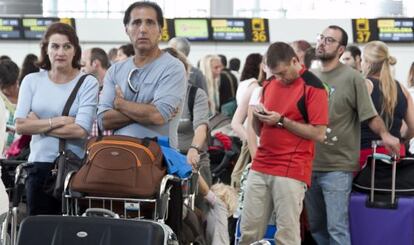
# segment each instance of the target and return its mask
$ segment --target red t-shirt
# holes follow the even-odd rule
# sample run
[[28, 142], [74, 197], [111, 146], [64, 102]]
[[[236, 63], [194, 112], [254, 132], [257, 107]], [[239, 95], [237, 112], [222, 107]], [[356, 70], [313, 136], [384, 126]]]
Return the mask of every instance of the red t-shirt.
[[[309, 186], [311, 181], [312, 163], [314, 155], [314, 145], [313, 141], [298, 136], [284, 128], [280, 128], [263, 124], [260, 136], [260, 145], [258, 149], [251, 168], [256, 171], [271, 175], [287, 177], [295, 179], [304, 182]], [[308, 123], [314, 125], [328, 125], [328, 95], [321, 81], [314, 74], [304, 69], [300, 73], [301, 76], [287, 86], [280, 81], [275, 79], [264, 83], [263, 90], [262, 102], [268, 110], [275, 111], [289, 119], [299, 122], [305, 123], [305, 119], [299, 108], [302, 107], [307, 115]], [[305, 107], [303, 103], [307, 103]]]

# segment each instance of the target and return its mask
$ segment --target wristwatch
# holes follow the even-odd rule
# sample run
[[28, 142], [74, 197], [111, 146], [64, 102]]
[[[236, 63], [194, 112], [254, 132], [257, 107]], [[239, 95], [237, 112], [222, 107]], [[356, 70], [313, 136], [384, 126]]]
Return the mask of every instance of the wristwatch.
[[192, 145], [188, 148], [191, 149], [192, 148], [196, 150], [199, 155], [201, 151], [201, 150], [199, 146], [197, 145]]
[[283, 115], [281, 116], [280, 117], [277, 123], [276, 124], [277, 127], [283, 128], [284, 126], [284, 121], [285, 117]]

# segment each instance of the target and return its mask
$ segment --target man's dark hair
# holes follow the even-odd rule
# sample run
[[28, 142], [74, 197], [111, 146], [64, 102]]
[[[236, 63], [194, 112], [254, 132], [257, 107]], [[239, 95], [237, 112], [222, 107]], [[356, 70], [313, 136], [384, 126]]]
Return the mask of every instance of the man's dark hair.
[[240, 59], [236, 58], [233, 58], [229, 60], [229, 69], [235, 71], [239, 71], [240, 67]]
[[222, 64], [224, 68], [227, 68], [227, 60], [226, 56], [222, 54], [218, 54], [218, 55], [220, 58]]
[[122, 51], [127, 57], [131, 57], [131, 56], [135, 55], [135, 53], [133, 45], [129, 43], [130, 44], [126, 44], [119, 47], [120, 51], [121, 49]]
[[110, 65], [108, 57], [106, 53], [103, 49], [96, 47], [91, 49], [90, 62], [91, 64], [94, 60], [98, 60], [101, 64], [102, 68], [107, 69], [108, 69]]
[[16, 63], [15, 63], [11, 60], [2, 60], [0, 63], [0, 88], [3, 89], [16, 85], [18, 78], [19, 72], [19, 68]]
[[131, 4], [126, 10], [124, 15], [123, 22], [124, 26], [128, 26], [127, 25], [130, 21], [130, 15], [133, 9], [138, 8], [151, 8], [155, 10], [157, 17], [157, 21], [160, 28], [161, 29], [163, 28], [164, 22], [163, 13], [159, 5], [154, 2], [140, 1], [139, 1]]
[[294, 57], [298, 59], [298, 58], [294, 50], [289, 44], [282, 42], [276, 42], [272, 44], [271, 44], [268, 49], [266, 53], [266, 62], [269, 68], [272, 69], [278, 66], [281, 62], [287, 63], [291, 61]]
[[50, 60], [47, 53], [47, 49], [49, 44], [49, 38], [54, 34], [58, 34], [65, 35], [68, 39], [70, 43], [74, 46], [75, 54], [72, 61], [72, 67], [77, 69], [81, 69], [80, 59], [81, 61], [81, 53], [82, 53], [78, 37], [74, 28], [67, 24], [59, 22], [55, 22], [49, 26], [44, 35], [41, 42], [41, 51], [40, 58], [38, 63], [39, 67], [45, 70], [51, 70], [51, 65]]
[[350, 52], [352, 57], [353, 57], [355, 60], [357, 56], [361, 57], [361, 49], [360, 51], [359, 47], [352, 45], [350, 47], [349, 45], [346, 49], [346, 51]]
[[340, 31], [342, 35], [341, 36], [341, 40], [339, 40], [339, 43], [344, 46], [346, 47], [348, 42], [348, 36], [345, 30], [339, 26], [335, 25], [331, 25], [327, 27], [330, 29], [338, 30]]
[[304, 66], [308, 69], [310, 69], [313, 61], [316, 60], [315, 48], [312, 47], [310, 48], [305, 51], [304, 60]]
[[7, 55], [1, 55], [0, 57], [0, 61], [7, 60], [11, 60], [11, 58]]

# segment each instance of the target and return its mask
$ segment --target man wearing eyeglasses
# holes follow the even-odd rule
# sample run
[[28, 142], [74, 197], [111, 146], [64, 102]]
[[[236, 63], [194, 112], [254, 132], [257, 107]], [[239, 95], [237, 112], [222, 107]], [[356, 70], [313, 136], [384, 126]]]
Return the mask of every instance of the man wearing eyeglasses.
[[186, 83], [185, 70], [183, 64], [169, 54], [161, 51], [159, 47], [161, 32], [164, 23], [162, 11], [156, 3], [150, 2], [135, 2], [129, 6], [125, 13], [123, 21], [126, 32], [135, 50], [135, 55], [123, 61], [118, 62], [112, 65], [105, 76], [103, 89], [98, 110], [99, 125], [107, 130], [112, 129], [115, 135], [124, 135], [141, 138], [147, 137], [168, 136], [172, 147], [177, 147], [177, 131], [179, 119], [179, 113], [184, 101], [186, 89]]
[[348, 35], [341, 27], [333, 25], [327, 28], [317, 37], [316, 56], [321, 62], [321, 68], [313, 70], [320, 80], [328, 84], [330, 88], [329, 111], [329, 121], [325, 141], [321, 143], [316, 143], [316, 148], [312, 177], [312, 185], [306, 194], [305, 203], [308, 215], [311, 232], [318, 245], [330, 244], [347, 245], [351, 244], [348, 219], [348, 206], [354, 172], [359, 170], [360, 132], [360, 122], [368, 120], [371, 129], [381, 136], [384, 144], [391, 152], [399, 153], [399, 143], [398, 139], [390, 135], [381, 119], [378, 115], [369, 96], [364, 79], [359, 72], [344, 64], [339, 61], [346, 48]]

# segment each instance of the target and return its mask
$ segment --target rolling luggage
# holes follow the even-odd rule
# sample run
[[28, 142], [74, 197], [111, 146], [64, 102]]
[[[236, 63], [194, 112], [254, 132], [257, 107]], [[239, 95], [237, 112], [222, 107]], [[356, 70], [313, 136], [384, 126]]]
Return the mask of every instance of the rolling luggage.
[[392, 166], [392, 170], [391, 193], [378, 195], [378, 190], [375, 190], [375, 170], [376, 160], [384, 158], [384, 155], [374, 153], [377, 146], [373, 145], [374, 151], [372, 159], [371, 189], [369, 194], [357, 193], [358, 192], [351, 193], [349, 211], [349, 215], [351, 239], [353, 245], [371, 245], [378, 244], [387, 245], [402, 244], [407, 245], [414, 244], [414, 197], [396, 197], [395, 193], [396, 171], [396, 167], [397, 161], [395, 156], [389, 159]]
[[146, 220], [130, 220], [99, 217], [49, 216], [32, 216], [25, 219], [21, 224], [17, 240], [17, 245], [47, 244], [52, 245], [128, 245], [134, 244], [149, 245], [178, 244], [174, 234], [168, 226], [157, 222]]

